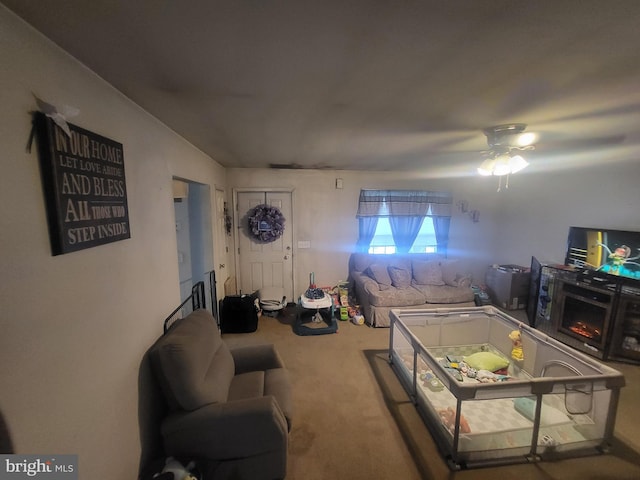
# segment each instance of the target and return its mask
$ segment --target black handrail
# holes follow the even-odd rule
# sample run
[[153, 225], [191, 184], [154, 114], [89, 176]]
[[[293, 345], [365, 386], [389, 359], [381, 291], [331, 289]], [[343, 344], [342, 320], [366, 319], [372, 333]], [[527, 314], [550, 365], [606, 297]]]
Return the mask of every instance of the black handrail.
[[174, 318], [190, 301], [191, 303], [192, 312], [198, 309], [206, 309], [206, 302], [204, 282], [200, 281], [193, 286], [191, 295], [184, 300], [164, 321], [164, 334], [168, 331], [172, 320], [178, 320]]
[[211, 300], [211, 305], [212, 303], [211, 311], [219, 326], [219, 308], [217, 296], [216, 285], [216, 277], [215, 270], [209, 271], [209, 277]]

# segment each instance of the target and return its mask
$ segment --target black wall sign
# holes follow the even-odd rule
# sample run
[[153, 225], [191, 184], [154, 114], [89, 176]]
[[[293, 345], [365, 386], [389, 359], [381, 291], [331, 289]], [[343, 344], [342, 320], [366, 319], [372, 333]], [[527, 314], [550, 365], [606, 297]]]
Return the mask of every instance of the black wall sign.
[[68, 253], [129, 238], [130, 234], [123, 150], [122, 144], [83, 129], [69, 123], [70, 137], [49, 118], [39, 111], [33, 115], [37, 138], [41, 171], [46, 204], [52, 253], [56, 255]]

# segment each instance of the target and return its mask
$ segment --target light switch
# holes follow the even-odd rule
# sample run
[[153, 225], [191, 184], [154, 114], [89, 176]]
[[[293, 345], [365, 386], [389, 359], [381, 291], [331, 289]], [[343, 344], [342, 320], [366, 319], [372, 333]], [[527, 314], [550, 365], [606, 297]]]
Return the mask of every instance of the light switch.
[[298, 241], [297, 244], [299, 249], [307, 249], [311, 247], [310, 241]]

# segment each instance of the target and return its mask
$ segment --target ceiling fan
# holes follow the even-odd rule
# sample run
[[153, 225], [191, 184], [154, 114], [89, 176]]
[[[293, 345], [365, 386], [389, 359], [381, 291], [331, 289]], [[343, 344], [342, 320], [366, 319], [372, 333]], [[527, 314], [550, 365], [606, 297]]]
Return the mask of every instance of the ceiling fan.
[[485, 176], [491, 175], [502, 176], [517, 172], [527, 167], [530, 164], [518, 153], [527, 150], [532, 150], [535, 148], [534, 143], [537, 139], [537, 134], [530, 132], [525, 132], [527, 125], [522, 123], [513, 123], [494, 126], [482, 130], [487, 138], [489, 149], [481, 153], [486, 157], [478, 169], [478, 173]]
[[[530, 132], [525, 132], [527, 125], [522, 123], [514, 123], [512, 124], [504, 124], [490, 127], [483, 130], [486, 137], [489, 149], [482, 152], [485, 159], [477, 170], [480, 175], [487, 176], [493, 175], [501, 177], [507, 175], [505, 188], [508, 188], [508, 175], [522, 170], [530, 164], [519, 153], [526, 150], [532, 150], [535, 148], [534, 143], [537, 139], [537, 134]], [[500, 177], [498, 189], [500, 192], [502, 183]]]

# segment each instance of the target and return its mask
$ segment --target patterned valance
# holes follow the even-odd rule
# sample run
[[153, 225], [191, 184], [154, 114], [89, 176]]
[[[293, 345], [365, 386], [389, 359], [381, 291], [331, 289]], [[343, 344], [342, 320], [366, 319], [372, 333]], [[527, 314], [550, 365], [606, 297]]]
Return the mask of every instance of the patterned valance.
[[453, 202], [451, 193], [447, 192], [407, 190], [363, 190], [360, 193], [357, 217], [404, 216], [451, 216]]

